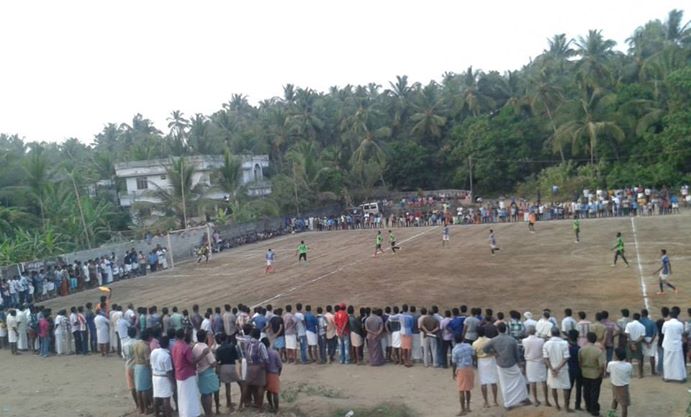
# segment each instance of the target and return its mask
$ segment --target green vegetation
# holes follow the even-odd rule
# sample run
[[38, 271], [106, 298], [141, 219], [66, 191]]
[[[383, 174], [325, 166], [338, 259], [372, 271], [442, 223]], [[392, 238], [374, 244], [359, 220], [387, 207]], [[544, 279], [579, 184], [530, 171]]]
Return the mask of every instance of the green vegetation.
[[[444, 73], [440, 81], [422, 85], [400, 75], [386, 86], [373, 85], [333, 87], [326, 93], [287, 84], [282, 96], [264, 100], [252, 107], [245, 96], [237, 94], [212, 115], [195, 114], [188, 118], [178, 110], [171, 113], [165, 133], [139, 113], [129, 123], [108, 123], [88, 147], [74, 138], [61, 143], [25, 143], [17, 136], [0, 135], [0, 262], [4, 263], [58, 254], [62, 251], [98, 245], [131, 225], [130, 218], [119, 209], [112, 193], [91, 187], [97, 180], [113, 180], [115, 162], [200, 154], [226, 154], [226, 166], [220, 170], [217, 185], [231, 196], [232, 216], [221, 214], [220, 222], [247, 221], [262, 215], [300, 212], [319, 204], [342, 202], [349, 205], [374, 196], [378, 189], [410, 190], [444, 188], [471, 188], [468, 179], [472, 168], [473, 189], [481, 194], [518, 192], [527, 196], [556, 184], [568, 190], [617, 187], [639, 183], [653, 186], [674, 185], [691, 180], [691, 29], [679, 10], [672, 10], [664, 21], [653, 20], [636, 29], [627, 41], [627, 53], [618, 52], [602, 31], [592, 30], [572, 41], [559, 33], [548, 40], [547, 49], [519, 70], [502, 73], [469, 68], [461, 73]], [[181, 179], [179, 188], [161, 193], [168, 217], [164, 227], [179, 227], [187, 217], [206, 212], [202, 190], [190, 189], [189, 168], [180, 163], [171, 167], [170, 177]], [[270, 154], [273, 196], [262, 200], [248, 200], [238, 185], [236, 156], [245, 153]]]
[[280, 395], [283, 402], [290, 403], [297, 401], [299, 394], [313, 397], [336, 398], [340, 399], [344, 398], [341, 393], [330, 388], [305, 384], [300, 384], [298, 385], [293, 385], [281, 391]]

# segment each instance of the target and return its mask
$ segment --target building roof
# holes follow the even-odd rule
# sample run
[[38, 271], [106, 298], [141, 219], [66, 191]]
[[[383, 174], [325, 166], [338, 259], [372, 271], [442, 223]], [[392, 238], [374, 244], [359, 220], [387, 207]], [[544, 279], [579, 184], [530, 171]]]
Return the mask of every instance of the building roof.
[[[171, 158], [159, 159], [122, 162], [114, 164], [117, 177], [127, 177], [147, 175], [155, 175], [164, 174], [166, 170], [170, 165]], [[196, 170], [207, 170], [219, 168], [224, 164], [224, 158], [222, 155], [196, 155], [192, 156], [186, 156], [185, 160], [195, 166]], [[247, 163], [259, 163], [263, 166], [268, 166], [269, 159], [269, 155], [239, 155], [242, 161], [243, 165]]]

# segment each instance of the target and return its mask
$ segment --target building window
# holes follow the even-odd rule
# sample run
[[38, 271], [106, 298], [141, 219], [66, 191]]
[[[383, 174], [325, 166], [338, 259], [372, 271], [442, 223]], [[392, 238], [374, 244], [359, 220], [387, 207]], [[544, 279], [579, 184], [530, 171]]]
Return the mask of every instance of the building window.
[[137, 186], [137, 190], [143, 190], [148, 189], [148, 181], [147, 177], [137, 177], [136, 182]]
[[254, 181], [257, 182], [261, 180], [263, 175], [262, 174], [262, 170], [260, 165], [259, 164], [255, 164], [254, 169], [254, 173], [253, 171], [254, 177]]
[[166, 178], [166, 175], [161, 175], [160, 178], [162, 180], [166, 180], [167, 176]]

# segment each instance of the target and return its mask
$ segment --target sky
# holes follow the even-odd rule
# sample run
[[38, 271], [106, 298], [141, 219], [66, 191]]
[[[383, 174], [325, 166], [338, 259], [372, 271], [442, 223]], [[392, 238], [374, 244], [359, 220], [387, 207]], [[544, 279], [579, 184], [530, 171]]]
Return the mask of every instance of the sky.
[[563, 32], [570, 38], [586, 34], [589, 29], [602, 29], [605, 36], [616, 41], [618, 50], [626, 50], [625, 41], [639, 25], [653, 19], [664, 20], [671, 9], [689, 10], [689, 1], [669, 0], [500, 1], [382, 0], [316, 1], [291, 0], [233, 1], [120, 0], [116, 1], [26, 0], [0, 2], [0, 133], [17, 134], [29, 141], [61, 142], [73, 136], [88, 144], [107, 123], [129, 122], [137, 112], [152, 120], [160, 130], [167, 131], [167, 118], [173, 110], [181, 110], [188, 117], [196, 113], [211, 114], [236, 93], [245, 94], [252, 104], [281, 94], [286, 83], [323, 91], [334, 85], [377, 83], [387, 88], [396, 75], [408, 75], [410, 82], [439, 80], [444, 72], [461, 72], [471, 65], [476, 69], [502, 71], [518, 69], [545, 50], [549, 36]]

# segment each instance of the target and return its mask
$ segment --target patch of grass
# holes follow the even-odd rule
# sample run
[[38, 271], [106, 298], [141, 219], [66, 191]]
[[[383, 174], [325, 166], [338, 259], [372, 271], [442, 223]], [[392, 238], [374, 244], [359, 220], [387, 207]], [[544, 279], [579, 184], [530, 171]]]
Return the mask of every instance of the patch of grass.
[[329, 398], [346, 398], [338, 391], [322, 386], [318, 386], [306, 384], [300, 384], [298, 385], [291, 386], [283, 390], [280, 395], [281, 397], [281, 401], [289, 403], [295, 402], [301, 393], [310, 396], [315, 396]]
[[[368, 408], [353, 408], [353, 417], [418, 417], [417, 413], [405, 405], [399, 404], [384, 403]], [[351, 410], [338, 410], [331, 416], [336, 417], [343, 417]]]

